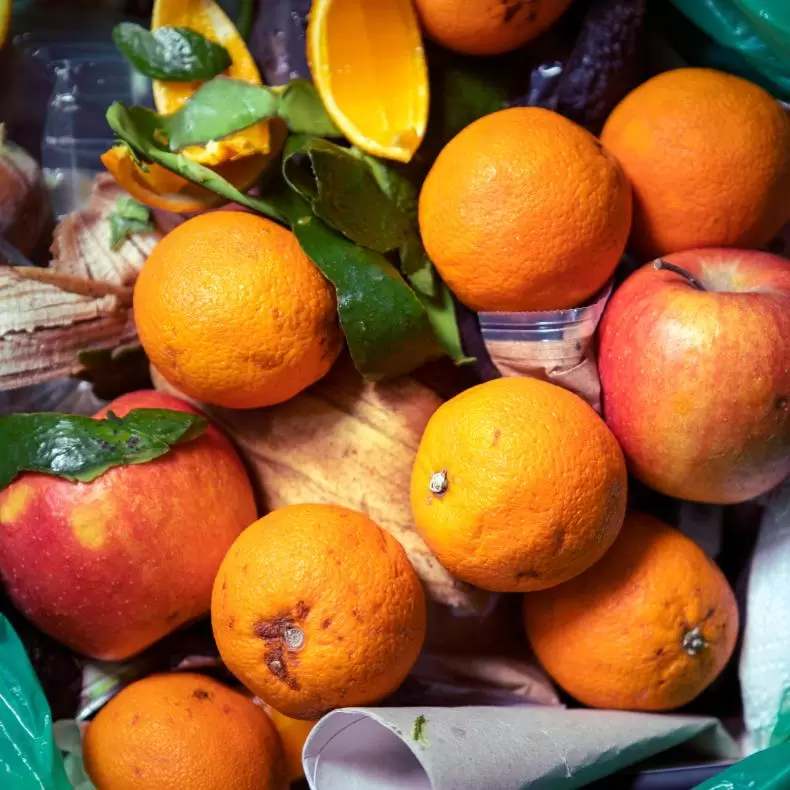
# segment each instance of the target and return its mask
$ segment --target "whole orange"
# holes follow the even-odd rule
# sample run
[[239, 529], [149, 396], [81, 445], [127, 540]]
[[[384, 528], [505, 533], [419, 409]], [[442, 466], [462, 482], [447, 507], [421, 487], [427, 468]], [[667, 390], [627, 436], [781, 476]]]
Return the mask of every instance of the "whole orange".
[[628, 480], [623, 455], [616, 440], [599, 416], [579, 397], [555, 385], [529, 378], [501, 378], [471, 388], [442, 405], [429, 421], [417, 453], [411, 483], [411, 502], [416, 526], [441, 563], [457, 577], [489, 591], [520, 592], [548, 588], [576, 576], [598, 561], [615, 540], [624, 518]]
[[667, 524], [644, 514], [628, 513], [619, 538], [603, 559], [583, 574], [556, 588], [524, 596], [524, 617], [527, 635], [538, 660], [561, 687], [586, 705], [603, 708], [643, 710], [670, 710], [690, 702], [720, 674], [732, 655], [738, 633], [738, 612], [734, 595], [721, 571], [695, 543]]
[[172, 673], [149, 676], [126, 687], [105, 706], [88, 726], [83, 745], [86, 771], [98, 790], [266, 790], [284, 790], [288, 787], [283, 751], [277, 732], [266, 713], [248, 697], [208, 677], [193, 673]]
[[171, 384], [190, 397], [212, 404], [234, 408], [250, 408], [271, 405], [289, 399], [327, 373], [342, 348], [343, 338], [338, 323], [333, 289], [302, 250], [292, 232], [260, 216], [237, 211], [218, 211], [195, 216], [174, 229], [159, 243], [144, 265], [134, 291], [134, 314], [140, 340], [152, 363]]
[[[211, 424], [201, 436], [172, 448], [167, 454], [147, 463], [114, 467], [87, 484], [41, 474], [25, 473], [0, 493], [0, 577], [14, 605], [41, 630], [79, 652], [102, 660], [122, 660], [143, 650], [173, 630], [209, 612], [212, 586], [219, 565], [235, 539], [258, 516], [253, 491], [246, 471], [228, 439]], [[149, 390], [122, 395], [95, 416], [102, 419], [110, 409], [120, 418], [135, 408], [169, 409], [197, 413], [193, 407], [175, 396]]]
[[304, 778], [304, 772], [302, 758], [303, 747], [309, 735], [317, 722], [313, 720], [303, 720], [291, 718], [268, 706], [264, 707], [270, 717], [280, 737], [285, 755], [288, 779], [291, 783]]
[[337, 506], [304, 504], [280, 508], [256, 522], [239, 536], [222, 562], [214, 585], [211, 614], [213, 632], [224, 663], [245, 685], [268, 704], [291, 718], [316, 719], [334, 707], [362, 705], [380, 701], [399, 686], [416, 660], [425, 636], [425, 603], [423, 589], [401, 545], [362, 513]]
[[550, 27], [569, 6], [571, 0], [482, 0], [416, 0], [416, 5], [422, 26], [429, 37], [441, 45], [457, 52], [476, 55], [492, 55], [504, 53], [522, 46]]
[[790, 121], [781, 106], [763, 89], [738, 77], [708, 69], [682, 68], [660, 74], [642, 84], [622, 100], [607, 120], [601, 138], [605, 146], [616, 156], [630, 180], [634, 195], [634, 216], [631, 246], [643, 262], [667, 254], [698, 248], [730, 246], [746, 248], [761, 248], [790, 218]]
[[626, 245], [631, 219], [631, 195], [627, 181], [616, 161], [589, 132], [554, 112], [538, 108], [511, 108], [483, 117], [465, 128], [442, 149], [423, 185], [419, 200], [419, 224], [426, 250], [446, 282], [462, 302], [477, 311], [522, 311], [566, 308], [579, 305], [597, 292], [611, 276]]

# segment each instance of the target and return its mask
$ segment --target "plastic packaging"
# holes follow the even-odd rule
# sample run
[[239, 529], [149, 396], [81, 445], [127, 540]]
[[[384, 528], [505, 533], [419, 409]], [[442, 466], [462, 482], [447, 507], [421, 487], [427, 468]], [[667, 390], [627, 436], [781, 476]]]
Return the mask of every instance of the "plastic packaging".
[[705, 65], [738, 73], [747, 78], [760, 82], [780, 98], [790, 99], [790, 4], [785, 0], [670, 0], [682, 13], [716, 42], [716, 46], [704, 46], [688, 41], [688, 54], [695, 59], [694, 65]]
[[67, 778], [61, 756], [54, 743], [50, 709], [20, 640], [6, 618], [0, 614], [0, 703], [0, 774], [3, 778], [2, 786], [14, 790], [67, 790], [72, 786]]
[[478, 318], [483, 341], [494, 366], [503, 376], [531, 376], [563, 386], [581, 396], [600, 412], [600, 385], [593, 347], [595, 332], [606, 304], [612, 292], [611, 282], [590, 305], [564, 310], [509, 313], [479, 313]]

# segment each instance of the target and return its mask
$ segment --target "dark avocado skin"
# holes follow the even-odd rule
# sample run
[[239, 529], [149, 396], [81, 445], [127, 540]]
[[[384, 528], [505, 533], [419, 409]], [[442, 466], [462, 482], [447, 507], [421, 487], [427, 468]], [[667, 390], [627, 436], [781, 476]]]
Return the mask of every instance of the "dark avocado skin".
[[621, 99], [644, 79], [646, 72], [646, 49], [644, 40], [646, 0], [595, 0], [590, 3], [570, 57], [565, 65], [556, 96], [556, 110], [595, 134], [599, 133], [607, 117]]

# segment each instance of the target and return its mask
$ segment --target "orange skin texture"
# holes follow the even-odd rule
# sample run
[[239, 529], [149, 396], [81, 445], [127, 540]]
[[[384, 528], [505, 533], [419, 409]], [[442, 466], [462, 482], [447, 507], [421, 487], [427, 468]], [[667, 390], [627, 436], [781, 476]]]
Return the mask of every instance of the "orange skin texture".
[[233, 408], [255, 408], [286, 401], [326, 374], [341, 351], [344, 339], [338, 323], [334, 290], [302, 250], [292, 232], [262, 217], [247, 212], [219, 211], [193, 217], [171, 231], [157, 246], [144, 265], [135, 287], [134, 308], [138, 333], [148, 357], [169, 383], [190, 397], [211, 404]]
[[745, 501], [768, 491], [790, 474], [790, 346], [790, 262], [766, 253], [720, 249], [681, 253], [664, 259], [699, 277], [709, 290], [704, 292], [692, 288], [681, 275], [647, 265], [630, 276], [614, 295], [604, 314], [600, 329], [599, 362], [605, 419], [621, 444], [631, 471], [649, 486], [671, 497], [723, 505]]
[[477, 311], [525, 311], [567, 308], [584, 303], [609, 280], [625, 248], [631, 224], [631, 190], [616, 160], [584, 129], [556, 113], [540, 108], [512, 108], [488, 115], [466, 127], [443, 148], [424, 183], [419, 200], [419, 224], [426, 250], [446, 282], [464, 304]]
[[423, 30], [430, 38], [445, 47], [460, 53], [476, 55], [493, 55], [508, 52], [524, 45], [549, 28], [570, 5], [571, 0], [495, 0], [415, 0]]
[[[240, 532], [256, 518], [256, 507], [249, 478], [229, 441], [213, 426], [200, 436], [148, 463], [112, 468], [91, 483], [76, 483], [43, 474], [24, 473], [0, 493], [0, 575], [15, 606], [41, 630], [80, 653], [102, 660], [121, 660], [139, 652], [178, 627], [209, 612], [213, 579], [224, 555]], [[142, 391], [122, 396], [107, 407], [121, 417], [134, 408], [162, 408], [199, 413], [177, 397], [151, 391]]]
[[250, 698], [200, 673], [174, 673], [149, 676], [124, 688], [102, 709], [88, 727], [83, 744], [86, 770], [94, 784], [102, 790], [265, 790], [285, 790], [288, 786], [283, 750], [275, 728], [264, 710]]
[[[728, 663], [736, 644], [739, 617], [734, 594], [720, 570], [697, 545], [677, 530], [651, 516], [629, 512], [619, 538], [603, 559], [583, 574], [560, 586], [524, 596], [524, 621], [529, 642], [543, 667], [566, 692], [590, 707], [650, 711], [670, 710], [689, 703], [714, 681]], [[696, 628], [707, 645], [692, 656], [682, 646], [687, 633]]]
[[[401, 684], [416, 660], [425, 638], [425, 603], [423, 589], [401, 545], [362, 513], [337, 506], [304, 504], [280, 508], [257, 521], [238, 538], [221, 565], [214, 586], [211, 615], [214, 636], [224, 663], [247, 687], [269, 705], [290, 718], [313, 720], [334, 708], [370, 704], [385, 698]], [[294, 647], [285, 640], [295, 628], [303, 634], [303, 643]]]
[[264, 707], [270, 717], [277, 731], [283, 746], [286, 762], [288, 781], [294, 782], [305, 777], [302, 760], [303, 747], [317, 721], [293, 719], [268, 706]]
[[744, 79], [712, 70], [690, 68], [667, 71], [643, 83], [621, 101], [607, 120], [601, 136], [603, 144], [616, 156], [630, 180], [634, 195], [634, 212], [631, 248], [643, 262], [670, 253], [705, 247], [761, 248], [790, 220], [790, 121], [786, 113], [768, 92]]
[[[417, 529], [442, 564], [458, 578], [487, 590], [499, 592], [523, 592], [551, 587], [576, 576], [598, 561], [614, 542], [622, 524], [626, 508], [627, 480], [625, 461], [616, 440], [599, 416], [582, 399], [560, 387], [530, 378], [501, 378], [471, 388], [442, 405], [429, 421], [417, 453], [411, 483], [411, 505]], [[433, 474], [445, 471], [448, 489], [442, 494], [432, 492], [429, 486]]]

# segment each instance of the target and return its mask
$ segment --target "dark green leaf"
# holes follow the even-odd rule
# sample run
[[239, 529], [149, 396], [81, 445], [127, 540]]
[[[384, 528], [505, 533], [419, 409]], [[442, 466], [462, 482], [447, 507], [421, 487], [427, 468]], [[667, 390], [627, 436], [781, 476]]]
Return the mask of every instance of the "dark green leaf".
[[150, 363], [141, 347], [129, 347], [117, 349], [88, 350], [77, 353], [79, 368], [73, 375], [92, 384], [94, 394], [99, 398], [106, 400], [113, 400], [123, 394], [137, 390], [150, 388], [152, 385], [150, 377]]
[[173, 114], [166, 119], [171, 151], [177, 151], [189, 146], [220, 139], [277, 115], [281, 100], [280, 96], [269, 88], [244, 81], [220, 76], [205, 83]]
[[237, 16], [236, 27], [241, 38], [246, 41], [250, 35], [256, 8], [256, 4], [255, 0], [241, 0], [240, 4], [240, 8]]
[[319, 137], [343, 137], [342, 133], [337, 128], [326, 111], [318, 93], [310, 82], [300, 79], [294, 79], [286, 86], [281, 95], [281, 103], [279, 114], [293, 133], [313, 135]]
[[419, 233], [417, 222], [418, 188], [405, 173], [403, 167], [394, 163], [387, 163], [362, 153], [382, 190], [412, 221], [412, 229], [399, 251], [401, 270], [416, 292], [425, 309], [439, 343], [456, 364], [475, 362], [473, 358], [467, 357], [463, 351], [454, 302], [450, 291], [438, 275], [424, 248]]
[[411, 218], [403, 211], [383, 192], [366, 161], [349, 150], [321, 138], [297, 138], [288, 142], [283, 163], [283, 171], [287, 182], [309, 202], [315, 214], [354, 242], [380, 253], [396, 249], [408, 239], [412, 226]]
[[151, 111], [140, 107], [125, 107], [121, 102], [114, 102], [107, 111], [107, 120], [117, 137], [129, 146], [139, 157], [159, 165], [230, 200], [283, 223], [288, 219], [274, 206], [261, 199], [252, 197], [240, 191], [214, 171], [188, 159], [180, 154], [170, 152], [162, 138], [162, 119]]
[[397, 271], [382, 255], [357, 245], [332, 230], [318, 218], [307, 215], [294, 224], [293, 230], [302, 247], [336, 289], [340, 321], [354, 362], [358, 370], [368, 378], [375, 379], [408, 373], [429, 359], [441, 354], [422, 304]]
[[104, 420], [96, 420], [88, 417], [53, 413], [29, 414], [14, 414], [0, 417], [0, 447], [4, 448], [0, 463], [0, 489], [4, 488], [22, 471], [34, 471], [89, 483], [113, 466], [144, 463], [166, 454], [171, 446], [193, 438], [206, 428], [206, 419], [190, 413], [160, 409], [137, 409], [121, 419], [111, 414]]
[[112, 33], [115, 44], [137, 71], [152, 79], [184, 82], [208, 80], [226, 70], [231, 64], [231, 58], [225, 48], [207, 39], [197, 32], [187, 28], [166, 26], [150, 31], [138, 24], [124, 22], [115, 27]]
[[136, 233], [150, 232], [155, 228], [151, 219], [150, 212], [148, 208], [130, 197], [124, 197], [117, 200], [115, 207], [109, 218], [110, 228], [110, 247], [114, 250], [127, 238]]

